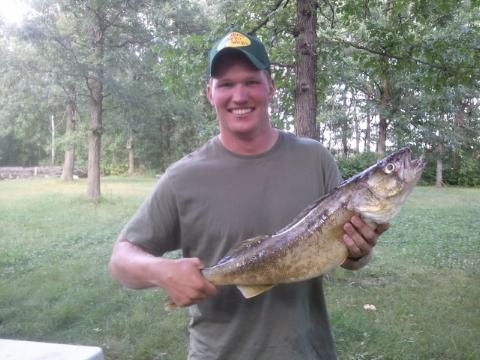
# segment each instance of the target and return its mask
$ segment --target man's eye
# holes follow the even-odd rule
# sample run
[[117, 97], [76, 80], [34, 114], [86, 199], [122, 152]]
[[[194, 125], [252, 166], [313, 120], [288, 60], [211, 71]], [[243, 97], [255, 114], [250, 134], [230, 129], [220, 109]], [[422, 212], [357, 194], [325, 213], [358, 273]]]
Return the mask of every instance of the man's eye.
[[228, 83], [221, 83], [220, 82], [219, 87], [224, 87], [229, 88], [227, 87], [231, 87], [234, 85], [231, 83], [226, 82]]
[[259, 81], [255, 80], [248, 80], [246, 84], [250, 86], [256, 85], [259, 84]]

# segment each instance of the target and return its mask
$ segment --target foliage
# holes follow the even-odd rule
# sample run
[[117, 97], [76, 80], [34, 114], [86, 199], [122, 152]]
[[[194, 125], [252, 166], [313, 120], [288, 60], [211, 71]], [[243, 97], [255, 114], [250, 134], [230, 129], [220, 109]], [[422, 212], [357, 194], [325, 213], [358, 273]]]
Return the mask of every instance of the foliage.
[[[99, 6], [110, 16], [129, 4], [118, 26], [110, 26], [105, 56], [102, 158], [104, 165], [126, 163], [131, 147], [138, 167], [158, 172], [217, 133], [216, 121], [204, 94], [208, 51], [214, 40], [231, 28], [254, 32], [266, 45], [270, 54], [277, 91], [271, 110], [272, 123], [282, 129], [293, 130], [294, 86], [294, 44], [299, 31], [295, 27], [295, 2], [286, 0], [242, 1], [191, 0], [171, 1], [146, 0], [131, 2], [120, 0], [81, 2], [70, 0], [36, 0], [31, 2], [40, 12], [17, 29], [1, 23], [0, 92], [0, 165], [30, 165], [49, 162], [52, 143], [49, 121], [52, 115], [58, 124], [55, 149], [60, 155], [67, 144], [75, 143], [78, 166], [84, 166], [86, 160], [89, 109], [86, 82], [88, 71], [96, 67], [91, 50], [91, 5]], [[479, 64], [480, 30], [479, 23], [480, 3], [472, 1], [442, 0], [429, 5], [419, 0], [362, 2], [349, 0], [340, 2], [318, 2], [317, 78], [318, 126], [323, 135], [322, 140], [333, 152], [347, 154], [375, 150], [381, 142], [380, 119], [385, 122], [386, 148], [411, 147], [418, 153], [425, 153], [433, 166], [439, 158], [444, 161], [444, 183], [478, 185], [478, 161], [480, 154]], [[76, 93], [78, 116], [77, 135], [65, 135], [65, 102]], [[56, 164], [62, 163], [61, 156], [56, 156]]]
[[461, 153], [458, 158], [452, 154], [447, 164], [448, 167], [444, 170], [444, 183], [448, 185], [461, 186], [467, 186], [476, 187], [480, 186], [480, 157], [466, 153]]
[[366, 152], [362, 153], [349, 156], [341, 156], [336, 158], [339, 169], [343, 179], [347, 179], [366, 169], [367, 168], [376, 163], [379, 158], [377, 154], [372, 152]]
[[459, 174], [458, 179], [458, 186], [467, 186], [480, 187], [480, 158], [475, 158], [467, 157], [461, 161], [460, 166], [458, 173]]
[[112, 163], [103, 164], [101, 171], [104, 176], [113, 176], [126, 175], [128, 170], [128, 168], [127, 164], [122, 162], [122, 163], [118, 164]]

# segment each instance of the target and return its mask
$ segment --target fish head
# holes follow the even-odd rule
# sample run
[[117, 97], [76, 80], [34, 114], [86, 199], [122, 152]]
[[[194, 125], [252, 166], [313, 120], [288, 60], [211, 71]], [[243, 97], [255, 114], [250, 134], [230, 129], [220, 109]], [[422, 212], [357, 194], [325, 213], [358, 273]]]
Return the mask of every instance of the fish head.
[[370, 190], [382, 198], [395, 198], [407, 195], [411, 192], [418, 181], [426, 164], [425, 159], [421, 158], [414, 161], [411, 157], [411, 152], [409, 148], [403, 148], [381, 160], [375, 165], [371, 169], [367, 182]]
[[361, 179], [365, 180], [365, 190], [370, 194], [357, 202], [359, 209], [363, 216], [372, 220], [378, 223], [384, 223], [388, 221], [399, 212], [405, 201], [419, 180], [427, 162], [423, 157], [415, 160], [411, 159], [411, 150], [408, 148], [403, 148], [388, 156], [378, 162], [369, 168], [362, 174]]

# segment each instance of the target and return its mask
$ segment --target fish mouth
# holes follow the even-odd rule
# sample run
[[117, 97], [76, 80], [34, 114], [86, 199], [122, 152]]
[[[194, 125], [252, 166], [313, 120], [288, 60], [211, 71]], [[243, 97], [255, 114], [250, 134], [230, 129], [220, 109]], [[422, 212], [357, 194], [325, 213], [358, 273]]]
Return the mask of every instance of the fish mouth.
[[412, 156], [411, 150], [407, 148], [408, 151], [406, 155], [404, 164], [406, 168], [413, 168], [413, 170], [418, 171], [423, 171], [427, 163], [426, 159], [422, 156], [420, 158], [416, 159], [412, 159], [411, 154]]
[[391, 155], [391, 159], [389, 159], [393, 161], [397, 160], [401, 161], [402, 165], [403, 165], [404, 169], [410, 169], [419, 170], [417, 171], [423, 170], [426, 165], [427, 161], [426, 160], [423, 156], [417, 159], [412, 159], [412, 153], [410, 149], [408, 148], [403, 148]]
[[422, 170], [424, 169], [427, 163], [427, 161], [423, 156], [418, 159], [414, 160], [411, 160], [411, 167], [412, 165], [415, 169]]
[[406, 149], [403, 153], [404, 158], [403, 159], [403, 167], [402, 171], [404, 179], [409, 183], [413, 185], [417, 183], [420, 178], [425, 167], [427, 162], [423, 156], [417, 159], [412, 159], [412, 154], [410, 149], [406, 147]]

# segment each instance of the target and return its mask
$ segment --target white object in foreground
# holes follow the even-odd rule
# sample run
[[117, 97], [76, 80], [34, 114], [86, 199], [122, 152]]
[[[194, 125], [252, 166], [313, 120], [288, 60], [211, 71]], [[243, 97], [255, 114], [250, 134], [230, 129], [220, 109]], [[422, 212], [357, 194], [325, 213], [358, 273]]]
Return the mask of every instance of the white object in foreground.
[[104, 360], [102, 349], [98, 347], [70, 345], [50, 343], [0, 339], [0, 359], [5, 360]]

